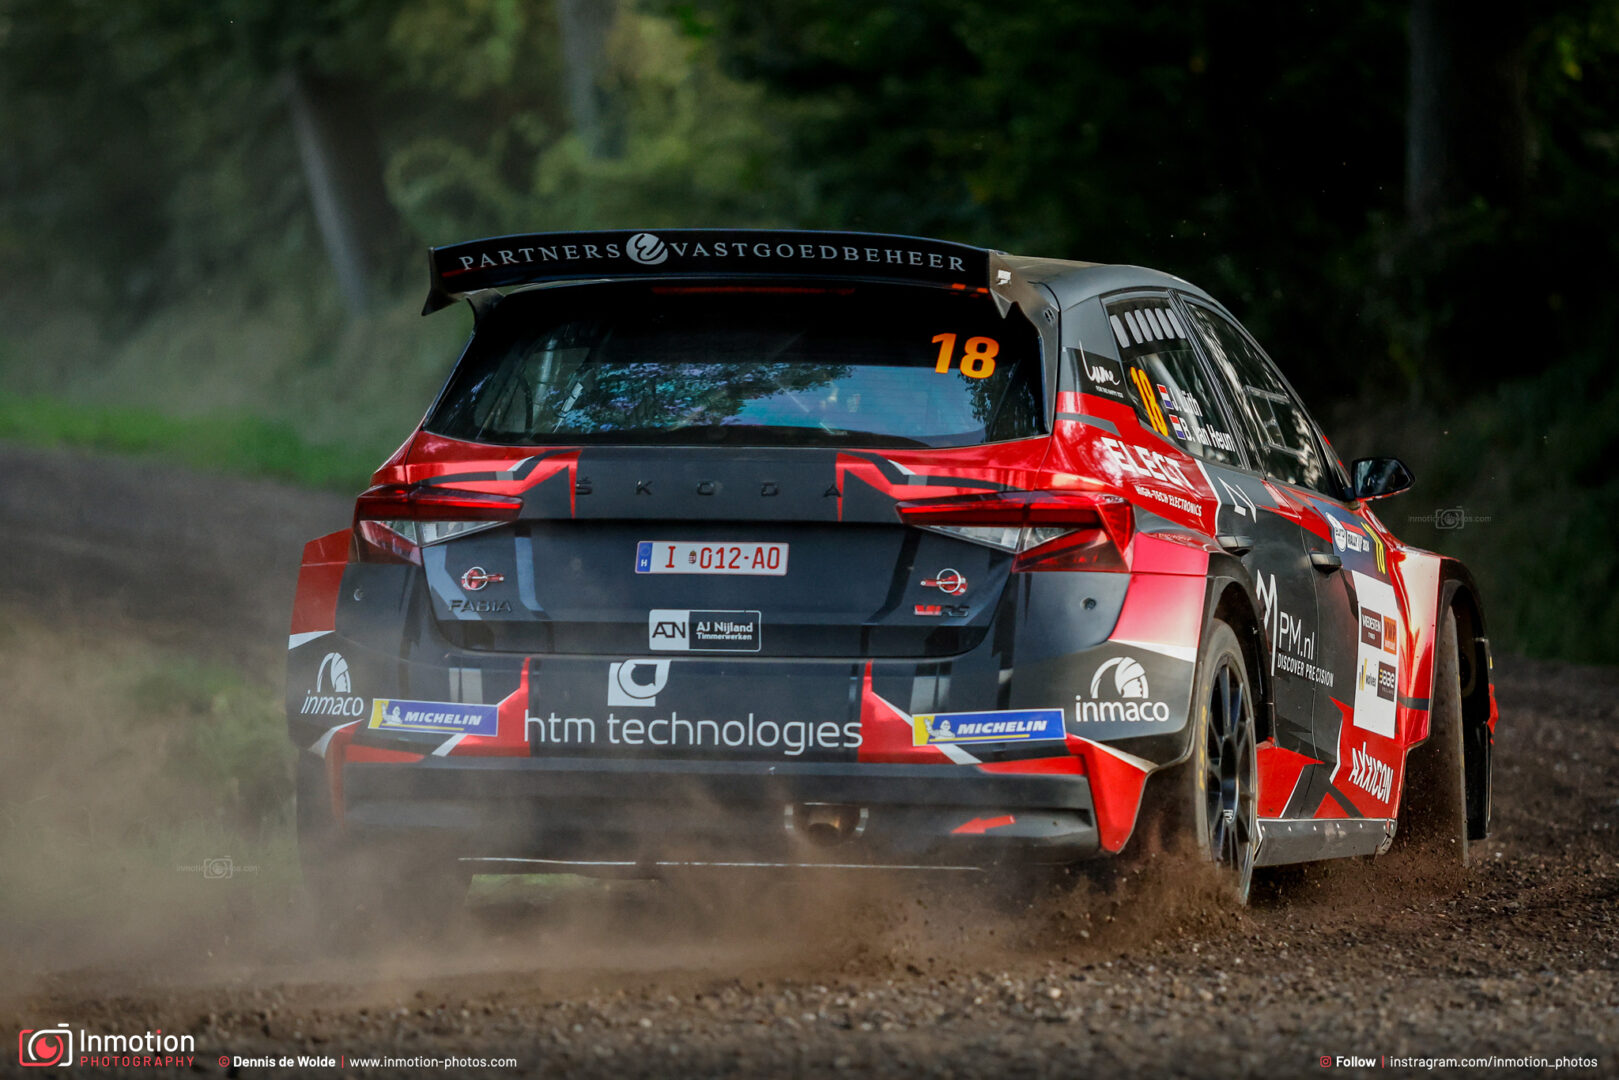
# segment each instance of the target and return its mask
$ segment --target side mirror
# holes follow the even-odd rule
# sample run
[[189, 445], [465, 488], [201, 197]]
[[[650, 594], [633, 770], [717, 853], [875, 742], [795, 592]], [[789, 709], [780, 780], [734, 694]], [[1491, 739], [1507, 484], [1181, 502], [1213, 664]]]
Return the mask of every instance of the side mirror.
[[1396, 457], [1360, 458], [1352, 464], [1353, 493], [1356, 500], [1368, 500], [1386, 497], [1408, 490], [1414, 483], [1414, 477], [1406, 465]]

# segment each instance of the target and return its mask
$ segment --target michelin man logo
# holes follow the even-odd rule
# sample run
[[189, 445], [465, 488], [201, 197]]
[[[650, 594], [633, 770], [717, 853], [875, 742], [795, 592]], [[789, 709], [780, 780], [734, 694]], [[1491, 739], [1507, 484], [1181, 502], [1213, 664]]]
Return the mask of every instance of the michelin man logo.
[[[656, 705], [656, 696], [664, 687], [668, 680], [670, 660], [629, 660], [610, 665], [608, 693], [608, 705], [612, 707], [651, 707]], [[638, 672], [650, 668], [650, 681], [643, 681]]]
[[666, 244], [654, 234], [643, 231], [630, 237], [626, 243], [626, 251], [633, 261], [648, 266], [660, 264], [667, 260], [668, 252]]
[[1103, 676], [1112, 669], [1114, 686], [1118, 697], [1128, 699], [1145, 699], [1149, 697], [1148, 677], [1139, 662], [1129, 657], [1115, 657], [1104, 662], [1096, 671], [1090, 684], [1090, 694], [1093, 699], [1100, 697]]

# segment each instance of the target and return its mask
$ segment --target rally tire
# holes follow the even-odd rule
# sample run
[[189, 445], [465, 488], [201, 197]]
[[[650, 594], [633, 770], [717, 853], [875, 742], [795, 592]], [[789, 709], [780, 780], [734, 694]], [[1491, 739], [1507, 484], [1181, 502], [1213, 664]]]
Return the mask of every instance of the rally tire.
[[1441, 617], [1435, 652], [1435, 672], [1428, 739], [1408, 753], [1396, 832], [1396, 847], [1456, 866], [1466, 866], [1468, 855], [1465, 764], [1463, 745], [1463, 718], [1457, 624], [1455, 612], [1447, 609]]
[[1226, 622], [1213, 620], [1200, 650], [1194, 687], [1191, 744], [1187, 759], [1149, 781], [1140, 821], [1125, 854], [1137, 871], [1167, 855], [1171, 864], [1182, 861], [1214, 869], [1221, 890], [1241, 906], [1249, 901], [1258, 849], [1256, 704], [1249, 669], [1236, 632]]

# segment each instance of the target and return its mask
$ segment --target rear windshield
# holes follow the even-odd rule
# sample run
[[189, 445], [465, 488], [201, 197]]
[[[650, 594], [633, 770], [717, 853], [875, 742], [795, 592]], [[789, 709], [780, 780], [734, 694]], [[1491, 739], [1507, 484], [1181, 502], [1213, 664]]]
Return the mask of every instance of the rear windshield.
[[508, 297], [486, 316], [426, 426], [433, 433], [469, 441], [503, 444], [570, 443], [913, 446], [949, 448], [1039, 435], [1044, 430], [1040, 343], [1033, 326], [1014, 309], [1004, 318], [987, 296], [890, 286], [836, 288], [652, 286], [638, 283], [543, 289]]

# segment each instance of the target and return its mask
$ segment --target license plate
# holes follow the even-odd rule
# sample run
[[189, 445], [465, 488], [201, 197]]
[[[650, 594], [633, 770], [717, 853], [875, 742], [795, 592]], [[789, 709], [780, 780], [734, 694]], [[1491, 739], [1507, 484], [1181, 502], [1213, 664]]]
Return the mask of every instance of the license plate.
[[656, 574], [695, 574], [769, 576], [784, 576], [787, 570], [789, 544], [783, 543], [731, 542], [639, 541], [635, 569], [637, 573]]

